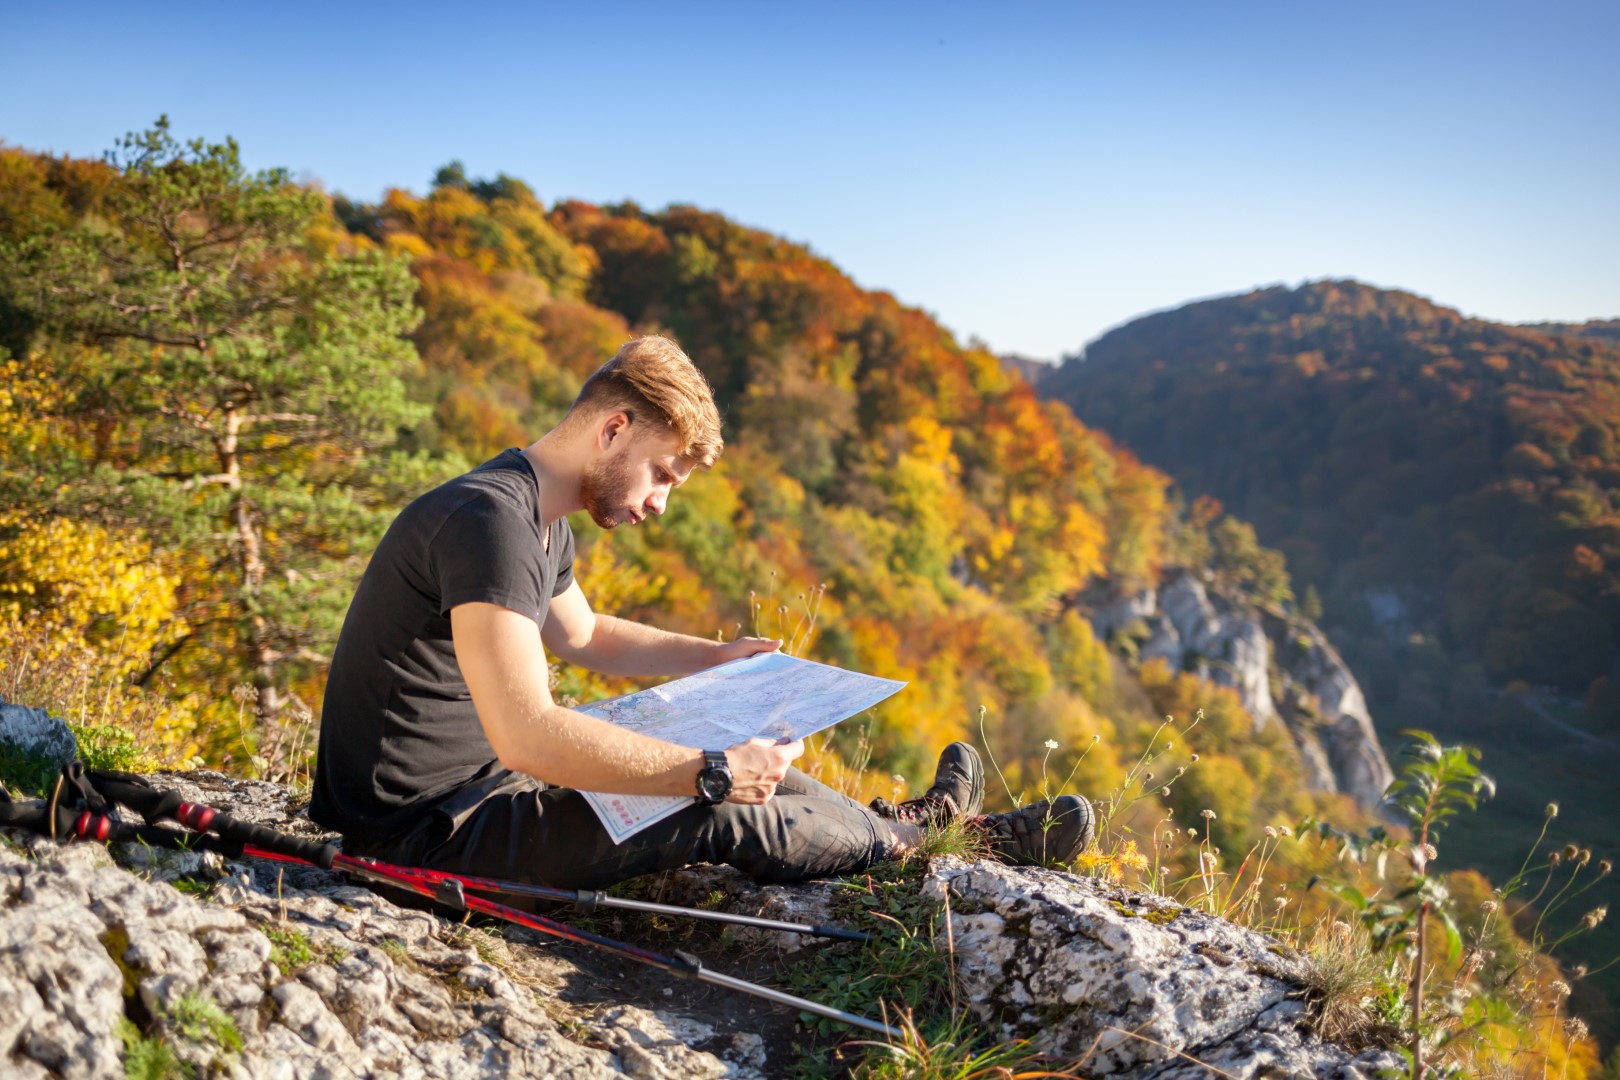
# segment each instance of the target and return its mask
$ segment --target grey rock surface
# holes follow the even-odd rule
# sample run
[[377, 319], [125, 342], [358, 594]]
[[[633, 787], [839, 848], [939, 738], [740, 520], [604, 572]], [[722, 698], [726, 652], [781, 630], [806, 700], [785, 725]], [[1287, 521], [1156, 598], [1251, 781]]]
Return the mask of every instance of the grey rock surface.
[[1317, 627], [1302, 618], [1264, 610], [1209, 589], [1191, 572], [1180, 570], [1169, 573], [1160, 587], [1095, 597], [1089, 613], [1096, 634], [1107, 641], [1126, 634], [1140, 639], [1136, 652], [1140, 659], [1163, 658], [1173, 670], [1192, 671], [1205, 680], [1236, 689], [1258, 728], [1281, 722], [1300, 751], [1308, 783], [1317, 790], [1344, 792], [1366, 809], [1377, 808], [1394, 774], [1379, 742], [1361, 688], [1340, 655]]
[[1263, 1077], [1318, 1077], [1327, 1080], [1362, 1080], [1400, 1059], [1385, 1051], [1356, 1056], [1312, 1036], [1305, 1027], [1304, 960], [1276, 940], [1168, 900], [1049, 870], [1013, 868], [995, 863], [937, 859], [924, 885], [925, 893], [943, 901], [948, 890], [959, 989], [975, 1016], [1005, 1037], [1031, 1039], [1040, 1050], [1077, 1063], [1085, 1076], [1164, 1080], [1227, 1075], [1245, 1080]]
[[74, 758], [78, 752], [75, 738], [63, 720], [51, 716], [44, 710], [0, 701], [0, 743], [28, 755], [43, 758], [57, 766]]
[[[555, 992], [566, 976], [555, 961], [489, 934], [398, 905], [319, 870], [152, 851], [131, 846], [62, 845], [14, 831], [0, 847], [0, 1075], [122, 1078], [125, 1018], [157, 1036], [200, 1075], [267, 1077], [763, 1077], [762, 1047], [743, 1041], [708, 1051], [714, 1029], [677, 1008], [655, 1011], [624, 1005], [580, 1024]], [[156, 779], [184, 796], [290, 832], [315, 833], [277, 786], [197, 773]], [[198, 1001], [218, 1006], [241, 1037], [239, 1050], [184, 1019]], [[171, 885], [198, 873], [216, 880], [206, 901]]]
[[1292, 706], [1283, 712], [1297, 741], [1315, 741], [1332, 770], [1336, 789], [1348, 793], [1365, 807], [1376, 806], [1395, 775], [1379, 744], [1363, 691], [1338, 652], [1317, 627], [1303, 619], [1268, 613], [1264, 621], [1274, 647], [1284, 688], [1284, 700]]
[[[126, 1038], [158, 1039], [198, 1076], [377, 1078], [545, 1077], [762, 1078], [786, 1074], [785, 1040], [768, 1045], [759, 1033], [774, 1006], [722, 990], [706, 998], [693, 983], [666, 984], [637, 1001], [617, 960], [586, 973], [596, 953], [579, 956], [522, 930], [496, 935], [408, 908], [314, 868], [51, 841], [10, 831], [0, 845], [0, 1076], [123, 1077]], [[986, 1029], [1008, 1037], [1032, 1037], [1044, 1051], [1083, 1060], [1084, 1075], [1153, 1078], [1206, 1076], [1203, 1061], [1233, 1076], [1364, 1077], [1376, 1061], [1321, 1043], [1305, 1030], [1299, 958], [1272, 940], [1167, 901], [1053, 871], [939, 859], [924, 882], [925, 893], [943, 902], [948, 891], [960, 1000]], [[835, 923], [842, 885], [756, 886], [726, 868], [701, 868], [664, 876], [658, 900], [811, 923]], [[184, 798], [295, 834], [320, 835], [278, 786], [199, 772], [152, 778]], [[796, 933], [727, 931], [726, 967], [750, 954], [814, 964], [816, 951]], [[240, 1045], [195, 1018], [200, 1006], [226, 1018]], [[605, 991], [581, 998], [582, 982]]]

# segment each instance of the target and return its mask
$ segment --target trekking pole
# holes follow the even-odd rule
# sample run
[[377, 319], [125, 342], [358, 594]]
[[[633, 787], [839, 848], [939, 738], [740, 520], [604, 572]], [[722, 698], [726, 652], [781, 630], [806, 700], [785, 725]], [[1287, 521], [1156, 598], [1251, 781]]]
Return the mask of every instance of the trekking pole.
[[457, 874], [425, 868], [392, 866], [365, 859], [370, 863], [418, 878], [436, 888], [446, 881], [458, 881], [463, 888], [480, 892], [506, 894], [572, 904], [586, 915], [601, 907], [691, 918], [866, 943], [872, 940], [868, 933], [838, 927], [799, 923], [754, 916], [616, 897], [597, 890], [569, 890], [539, 885]]
[[[898, 1041], [905, 1036], [901, 1030], [867, 1018], [709, 969], [694, 955], [680, 951], [671, 956], [572, 927], [541, 916], [529, 914], [465, 892], [458, 878], [448, 874], [437, 888], [412, 873], [393, 873], [395, 868], [336, 853], [333, 866], [376, 880], [405, 888], [458, 910], [477, 912], [550, 935], [626, 956], [679, 977], [693, 978], [872, 1031]], [[303, 861], [245, 844], [244, 854], [274, 860], [299, 862]]]
[[[694, 978], [878, 1033], [897, 1041], [905, 1036], [901, 1030], [861, 1016], [705, 968], [697, 957], [681, 951], [671, 956], [586, 931], [468, 894], [458, 875], [417, 868], [399, 867], [343, 854], [333, 845], [294, 837], [265, 826], [239, 821], [213, 808], [180, 800], [177, 794], [157, 791], [136, 775], [107, 772], [84, 773], [81, 768], [70, 776], [77, 794], [94, 794], [99, 802], [127, 804], [149, 821], [169, 817], [194, 832], [180, 833], [154, 825], [134, 826], [117, 822], [93, 807], [76, 814], [66, 806], [56, 808], [58, 816], [71, 815], [74, 825], [62, 834], [97, 840], [138, 839], [163, 846], [217, 850], [233, 857], [244, 856], [342, 871], [398, 886], [457, 910], [477, 912], [556, 937], [625, 956], [680, 977]], [[48, 811], [41, 809], [29, 826], [46, 832]], [[773, 920], [754, 920], [754, 924], [773, 925]], [[66, 776], [77, 763], [64, 767]], [[788, 929], [800, 924], [778, 924]]]
[[[242, 843], [288, 854], [330, 870], [336, 864], [323, 862], [328, 845], [299, 839], [269, 828], [237, 820], [212, 807], [181, 801], [176, 794], [159, 791], [131, 774], [90, 771], [79, 787], [87, 785], [107, 799], [127, 805], [150, 821], [166, 818], [199, 832], [214, 832]], [[447, 880], [459, 881], [463, 889], [522, 896], [574, 905], [587, 914], [600, 906], [682, 917], [865, 943], [871, 941], [871, 935], [854, 930], [614, 897], [600, 891], [563, 889], [414, 867], [406, 867], [363, 860], [395, 874], [410, 875], [437, 889]], [[340, 856], [342, 868], [353, 870], [355, 856]]]

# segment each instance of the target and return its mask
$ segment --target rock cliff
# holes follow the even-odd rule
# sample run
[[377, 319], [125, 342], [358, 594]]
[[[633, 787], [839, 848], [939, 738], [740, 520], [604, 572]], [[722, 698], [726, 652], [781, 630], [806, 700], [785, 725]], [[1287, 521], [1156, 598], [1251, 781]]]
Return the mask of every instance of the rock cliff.
[[[264, 1077], [764, 1077], [789, 1071], [793, 1017], [787, 1011], [653, 973], [639, 983], [621, 964], [520, 930], [493, 934], [399, 907], [331, 872], [126, 846], [66, 845], [10, 831], [0, 849], [0, 1064], [8, 1077], [122, 1077], [129, 1056], [161, 1051], [198, 1074]], [[1203, 1060], [1234, 1077], [1372, 1077], [1388, 1053], [1352, 1054], [1309, 1033], [1306, 962], [1273, 940], [1166, 900], [1055, 872], [940, 859], [926, 872], [921, 894], [949, 907], [959, 994], [975, 1019], [1067, 1060], [1081, 1059], [1081, 1076], [1167, 1079], [1208, 1075]], [[839, 885], [759, 888], [724, 869], [671, 874], [672, 898], [821, 923], [833, 918]], [[154, 776], [154, 783], [238, 816], [306, 836], [316, 832], [279, 787], [206, 773]], [[815, 964], [828, 948], [794, 936], [747, 931], [714, 938], [705, 962], [728, 972], [742, 965]]]
[[1191, 571], [1177, 570], [1167, 575], [1160, 587], [1099, 593], [1085, 598], [1090, 620], [1099, 638], [1117, 644], [1132, 642], [1139, 660], [1162, 658], [1173, 668], [1237, 690], [1258, 728], [1274, 723], [1284, 723], [1301, 755], [1309, 784], [1317, 790], [1346, 792], [1365, 808], [1377, 808], [1394, 775], [1380, 745], [1360, 685], [1326, 637], [1310, 621], [1275, 610], [1266, 610], [1208, 587]]

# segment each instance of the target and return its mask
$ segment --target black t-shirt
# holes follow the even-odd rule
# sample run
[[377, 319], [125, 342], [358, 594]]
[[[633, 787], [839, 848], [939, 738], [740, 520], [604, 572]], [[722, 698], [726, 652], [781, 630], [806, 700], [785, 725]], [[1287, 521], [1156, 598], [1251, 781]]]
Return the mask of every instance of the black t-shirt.
[[445, 795], [500, 768], [476, 713], [454, 653], [449, 612], [467, 602], [495, 603], [545, 623], [550, 601], [573, 582], [574, 537], [565, 519], [554, 523], [547, 552], [535, 473], [521, 451], [513, 449], [417, 498], [399, 514], [376, 549], [348, 611], [333, 658], [325, 695], [311, 812], [315, 821], [364, 846], [401, 833]]

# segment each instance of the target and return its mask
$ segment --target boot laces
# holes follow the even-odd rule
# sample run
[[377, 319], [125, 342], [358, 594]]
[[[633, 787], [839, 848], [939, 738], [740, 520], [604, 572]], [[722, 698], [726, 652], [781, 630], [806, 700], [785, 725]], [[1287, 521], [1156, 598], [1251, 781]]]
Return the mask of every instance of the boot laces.
[[920, 797], [896, 804], [880, 798], [873, 801], [873, 807], [880, 816], [903, 823], [921, 826], [945, 824], [960, 815], [954, 799], [950, 795], [930, 793]]

